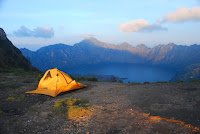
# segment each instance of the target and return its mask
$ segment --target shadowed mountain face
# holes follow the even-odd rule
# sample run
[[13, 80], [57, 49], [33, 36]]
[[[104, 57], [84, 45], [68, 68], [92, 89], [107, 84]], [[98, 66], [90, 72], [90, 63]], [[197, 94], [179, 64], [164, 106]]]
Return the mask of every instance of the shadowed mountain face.
[[32, 66], [31, 65], [27, 59], [22, 55], [21, 51], [12, 44], [12, 42], [11, 42], [7, 39], [6, 34], [2, 28], [0, 28], [0, 69], [17, 68], [22, 68], [26, 70], [30, 70]]
[[89, 64], [110, 63], [137, 63], [141, 62], [144, 63], [146, 59], [130, 52], [122, 50], [110, 49], [102, 47], [99, 46], [94, 44], [88, 40], [85, 40], [73, 46], [70, 46], [62, 44], [51, 45], [51, 46], [44, 47], [40, 49], [35, 52], [25, 49], [21, 49], [22, 53], [27, 57], [30, 57], [31, 61], [31, 62], [35, 67], [40, 69], [44, 71], [50, 68], [59, 67], [57, 68], [63, 69], [72, 67], [85, 64]]
[[[149, 48], [143, 44], [141, 44], [135, 47], [132, 46], [127, 43], [123, 43], [120, 45], [115, 45], [102, 42], [94, 38], [88, 38], [72, 46], [61, 44], [57, 44], [48, 46], [41, 48], [35, 52], [29, 50], [24, 48], [21, 50], [24, 56], [29, 57], [33, 66], [43, 71], [48, 70], [46, 69], [57, 67], [61, 69], [70, 68], [80, 65], [89, 64], [112, 63], [129, 63], [144, 64], [161, 66], [165, 66], [174, 68], [186, 79], [185, 73], [192, 71], [194, 72], [193, 70], [200, 67], [198, 63], [200, 63], [200, 45], [182, 46], [173, 44], [173, 43], [165, 45], [159, 45], [152, 48]], [[186, 67], [194, 65], [192, 69], [191, 66], [189, 69]], [[193, 76], [198, 76], [197, 74]], [[188, 71], [181, 71], [186, 70]]]

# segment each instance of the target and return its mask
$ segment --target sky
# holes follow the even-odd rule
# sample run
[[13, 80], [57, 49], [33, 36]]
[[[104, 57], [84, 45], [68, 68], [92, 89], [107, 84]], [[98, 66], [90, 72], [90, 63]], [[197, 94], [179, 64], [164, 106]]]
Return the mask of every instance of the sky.
[[28, 48], [32, 50], [36, 50], [43, 46], [60, 43], [71, 45], [77, 43], [86, 38], [93, 37], [101, 41], [117, 45], [126, 42], [134, 46], [142, 43], [150, 47], [160, 44], [174, 43], [180, 45], [200, 44], [200, 0], [139, 0], [70, 0], [12, 0], [0, 0], [0, 27], [4, 29], [12, 43], [19, 48]]

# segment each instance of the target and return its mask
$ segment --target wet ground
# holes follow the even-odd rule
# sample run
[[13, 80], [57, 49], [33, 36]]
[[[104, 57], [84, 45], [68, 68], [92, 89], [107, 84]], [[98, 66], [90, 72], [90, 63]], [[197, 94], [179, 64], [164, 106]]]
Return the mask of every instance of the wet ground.
[[[11, 73], [1, 73], [0, 76], [0, 133], [6, 134], [31, 133], [106, 133], [110, 134], [119, 133], [193, 133], [199, 133], [198, 128], [194, 127], [200, 127], [200, 83], [159, 83], [135, 85], [135, 84], [103, 82], [81, 82], [89, 86], [86, 88], [72, 91], [60, 94], [55, 98], [49, 96], [36, 94], [25, 94], [25, 91], [36, 90], [38, 81], [37, 78], [29, 76], [17, 76]], [[66, 117], [66, 115], [58, 115], [53, 112], [53, 106], [56, 101], [65, 99], [69, 97], [87, 99], [92, 107], [92, 114], [87, 117], [82, 117], [76, 120], [71, 120]]]

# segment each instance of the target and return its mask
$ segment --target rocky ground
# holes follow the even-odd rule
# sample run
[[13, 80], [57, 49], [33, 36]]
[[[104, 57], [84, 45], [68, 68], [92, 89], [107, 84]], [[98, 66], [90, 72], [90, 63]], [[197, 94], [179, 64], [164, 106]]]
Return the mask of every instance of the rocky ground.
[[[57, 134], [64, 133], [86, 133], [84, 134], [97, 133], [113, 134], [120, 133], [124, 134], [141, 133], [162, 133], [166, 134], [175, 133], [182, 133], [186, 134], [195, 133], [200, 133], [198, 127], [200, 127], [200, 83], [166, 83], [138, 84], [122, 83], [100, 82], [91, 82], [85, 81], [81, 83], [88, 85], [89, 87], [60, 94], [55, 98], [49, 96], [36, 94], [25, 94], [25, 91], [28, 91], [36, 89], [38, 80], [30, 75], [18, 76], [11, 73], [0, 73], [0, 133], [4, 134], [33, 133], [42, 133], [40, 134], [49, 133]], [[90, 115], [71, 120], [65, 115], [56, 114], [53, 110], [53, 106], [56, 101], [65, 99], [70, 97], [71, 98], [76, 98], [87, 99], [92, 107], [92, 111]]]

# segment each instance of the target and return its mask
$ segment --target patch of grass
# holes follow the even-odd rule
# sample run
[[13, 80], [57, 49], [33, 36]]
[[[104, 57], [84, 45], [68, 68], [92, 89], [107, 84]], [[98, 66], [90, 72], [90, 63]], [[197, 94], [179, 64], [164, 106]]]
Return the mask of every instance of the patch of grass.
[[68, 108], [65, 106], [61, 105], [59, 106], [55, 108], [54, 107], [54, 112], [57, 114], [67, 114], [67, 112]]
[[86, 116], [90, 114], [91, 112], [91, 107], [90, 106], [88, 107], [83, 107], [75, 105], [76, 106], [70, 106], [68, 109], [68, 118], [70, 119], [74, 119], [74, 118]]
[[36, 108], [33, 106], [32, 106], [28, 108], [30, 109], [28, 110], [32, 111], [36, 111]]
[[90, 102], [86, 99], [76, 99], [75, 103], [73, 104], [76, 105], [86, 107], [90, 105], [88, 103]]
[[25, 95], [23, 94], [17, 94], [19, 95], [14, 95], [7, 98], [7, 100], [20, 101], [26, 100], [25, 99]]
[[7, 98], [9, 100], [14, 100], [16, 99], [12, 96]]
[[189, 82], [194, 83], [200, 83], [200, 79], [196, 79], [198, 80], [192, 80]]
[[69, 119], [76, 118], [90, 114], [91, 110], [91, 106], [88, 104], [88, 100], [86, 99], [70, 98], [66, 98], [68, 99], [57, 101], [55, 102], [54, 107], [54, 111], [56, 114], [60, 114], [67, 115]]
[[95, 77], [90, 77], [86, 79], [89, 81], [97, 81], [99, 80]]
[[130, 84], [132, 85], [141, 85], [143, 83], [135, 82], [133, 83]]
[[150, 82], [145, 82], [142, 84], [150, 84]]
[[28, 76], [33, 77], [38, 79], [38, 81], [41, 79], [44, 74], [44, 73], [40, 71], [36, 68], [33, 67], [32, 70], [27, 71], [22, 68], [14, 68], [0, 69], [0, 72], [8, 73], [12, 73], [16, 76]]
[[70, 103], [66, 100], [68, 99], [64, 100], [56, 101], [54, 105], [54, 112], [57, 114], [67, 114], [68, 107], [67, 103]]
[[18, 76], [24, 75], [28, 75], [29, 73], [29, 75], [33, 72], [29, 71], [26, 71], [22, 68], [7, 68], [9, 69], [4, 69], [0, 71], [2, 72], [9, 73], [13, 73]]
[[155, 83], [168, 83], [168, 81], [158, 81]]
[[178, 79], [177, 82], [180, 83], [184, 83], [185, 81], [181, 79]]
[[71, 78], [77, 81], [86, 81], [87, 79], [85, 77], [81, 76], [71, 76]]
[[123, 79], [119, 79], [118, 81], [119, 83], [123, 83]]
[[6, 90], [12, 90], [12, 88], [8, 87], [7, 86]]
[[75, 76], [71, 75], [70, 77], [75, 80], [78, 81], [97, 81], [99, 80], [95, 77], [87, 77], [79, 76]]
[[0, 115], [3, 115], [4, 113], [4, 111], [0, 110]]

